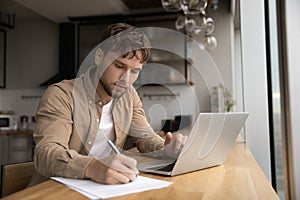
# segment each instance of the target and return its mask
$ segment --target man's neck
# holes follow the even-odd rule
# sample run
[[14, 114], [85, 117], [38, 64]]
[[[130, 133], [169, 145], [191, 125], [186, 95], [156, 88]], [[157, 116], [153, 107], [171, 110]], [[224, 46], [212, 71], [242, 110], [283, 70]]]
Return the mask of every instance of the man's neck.
[[112, 99], [113, 98], [109, 95], [108, 95], [103, 86], [100, 81], [99, 83], [98, 81], [98, 84], [96, 90], [97, 93], [101, 100], [104, 105], [111, 101]]

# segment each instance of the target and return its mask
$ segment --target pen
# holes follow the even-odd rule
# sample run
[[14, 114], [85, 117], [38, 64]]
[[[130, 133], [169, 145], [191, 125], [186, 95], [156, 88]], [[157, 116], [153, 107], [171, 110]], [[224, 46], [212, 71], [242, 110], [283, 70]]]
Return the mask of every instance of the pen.
[[108, 140], [108, 143], [114, 151], [115, 153], [120, 154], [120, 151], [118, 149], [111, 140]]

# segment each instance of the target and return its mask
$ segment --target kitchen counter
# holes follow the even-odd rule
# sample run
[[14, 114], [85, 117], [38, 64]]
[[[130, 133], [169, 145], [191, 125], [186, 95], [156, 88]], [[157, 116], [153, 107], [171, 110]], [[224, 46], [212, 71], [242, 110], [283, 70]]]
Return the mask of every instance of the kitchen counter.
[[33, 133], [33, 131], [31, 130], [7, 130], [3, 131], [0, 131], [0, 136], [9, 135], [32, 135]]
[[[279, 200], [279, 198], [252, 155], [246, 144], [237, 141], [233, 146], [229, 155], [224, 165], [210, 168], [172, 177], [161, 176], [149, 174], [140, 174], [144, 176], [174, 182], [170, 187], [154, 190], [153, 190], [112, 198], [116, 200], [137, 199], [143, 199], [147, 200], [152, 199], [172, 199], [176, 200], [187, 199], [231, 199], [235, 200], [246, 199], [256, 199]], [[62, 184], [53, 180], [49, 180], [45, 182], [13, 194], [4, 198], [5, 200], [30, 199], [83, 199], [87, 199], [86, 197]]]

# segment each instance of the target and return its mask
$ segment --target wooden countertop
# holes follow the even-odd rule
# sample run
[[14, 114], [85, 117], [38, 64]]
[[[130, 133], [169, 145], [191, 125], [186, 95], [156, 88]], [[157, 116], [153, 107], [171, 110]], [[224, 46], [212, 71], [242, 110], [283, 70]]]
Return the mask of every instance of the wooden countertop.
[[[114, 198], [110, 198], [115, 200], [136, 199], [167, 199], [172, 198], [172, 200], [191, 199], [205, 199], [209, 200], [214, 199], [225, 199], [236, 200], [247, 199], [251, 200], [256, 199], [273, 200], [280, 199], [268, 181], [247, 147], [244, 143], [236, 142], [233, 146], [229, 155], [224, 165], [186, 174], [173, 177], [167, 177], [148, 174], [142, 174], [140, 175], [174, 182], [173, 184], [167, 188], [137, 193]], [[4, 198], [5, 200], [30, 199], [62, 199], [66, 200], [81, 199], [87, 199], [86, 197], [53, 180], [50, 180], [43, 183], [13, 194]]]
[[31, 130], [9, 130], [5, 131], [0, 131], [0, 136], [7, 135], [32, 135], [33, 133], [33, 131]]

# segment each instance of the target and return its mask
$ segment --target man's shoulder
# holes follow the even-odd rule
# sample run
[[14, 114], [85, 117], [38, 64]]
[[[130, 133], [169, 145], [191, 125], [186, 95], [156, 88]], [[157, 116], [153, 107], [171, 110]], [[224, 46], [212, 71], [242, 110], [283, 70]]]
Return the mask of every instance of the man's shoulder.
[[71, 93], [73, 89], [74, 83], [74, 79], [70, 79], [72, 80], [64, 80], [57, 83], [55, 83], [49, 86], [48, 87], [45, 92], [44, 95], [44, 96], [48, 98], [56, 96], [63, 96], [67, 95], [67, 96], [71, 95]]
[[75, 79], [72, 79], [68, 80], [63, 80], [59, 82], [52, 85], [53, 87], [57, 87], [65, 90], [69, 90], [71, 91], [73, 89], [74, 85]]

